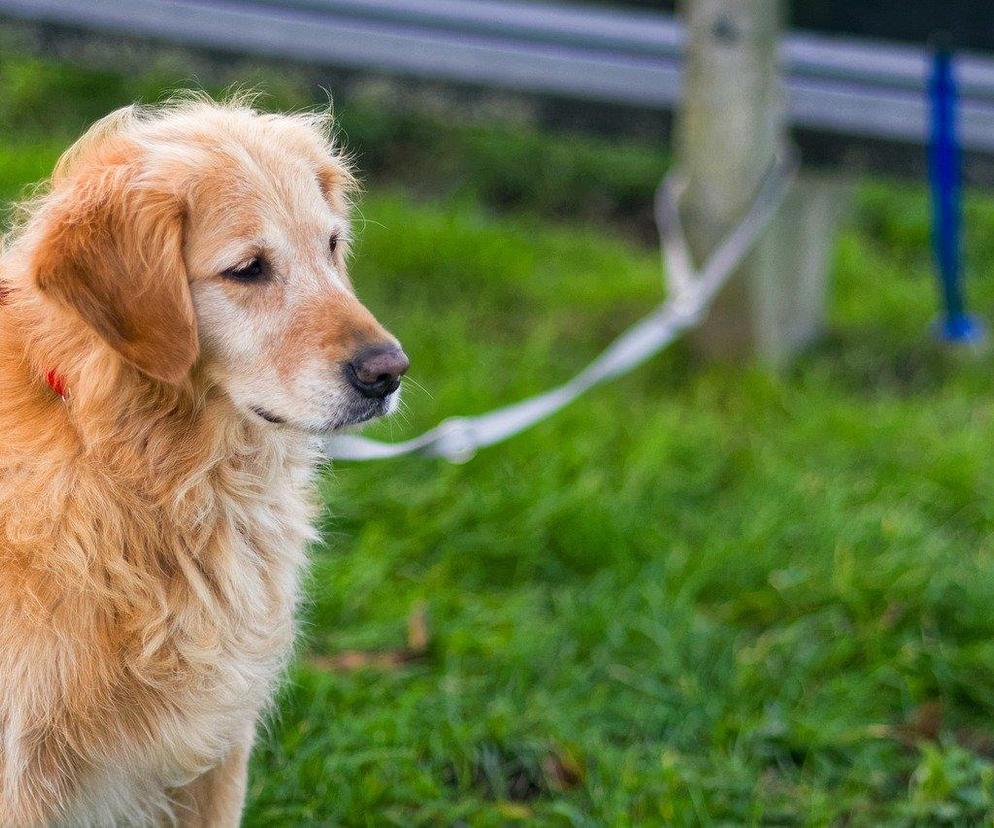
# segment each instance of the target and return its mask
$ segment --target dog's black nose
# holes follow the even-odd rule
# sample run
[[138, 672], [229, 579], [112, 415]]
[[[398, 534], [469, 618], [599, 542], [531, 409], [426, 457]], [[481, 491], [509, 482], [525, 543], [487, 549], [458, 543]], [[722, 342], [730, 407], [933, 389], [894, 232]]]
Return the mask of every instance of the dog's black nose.
[[346, 375], [351, 385], [365, 397], [382, 399], [394, 391], [399, 387], [401, 377], [409, 367], [409, 359], [399, 346], [393, 343], [366, 347], [356, 354], [346, 367]]

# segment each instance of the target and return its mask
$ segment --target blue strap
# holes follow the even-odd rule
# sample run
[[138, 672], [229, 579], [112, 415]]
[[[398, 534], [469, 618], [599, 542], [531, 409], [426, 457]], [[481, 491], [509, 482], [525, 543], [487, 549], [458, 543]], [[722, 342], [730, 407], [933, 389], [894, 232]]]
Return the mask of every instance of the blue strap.
[[933, 218], [933, 244], [944, 306], [944, 314], [936, 326], [939, 337], [950, 342], [972, 342], [983, 336], [982, 326], [965, 312], [961, 278], [961, 175], [960, 164], [961, 150], [956, 129], [957, 93], [952, 54], [947, 48], [939, 48], [934, 51], [929, 90], [931, 113], [929, 156], [929, 173], [932, 196]]

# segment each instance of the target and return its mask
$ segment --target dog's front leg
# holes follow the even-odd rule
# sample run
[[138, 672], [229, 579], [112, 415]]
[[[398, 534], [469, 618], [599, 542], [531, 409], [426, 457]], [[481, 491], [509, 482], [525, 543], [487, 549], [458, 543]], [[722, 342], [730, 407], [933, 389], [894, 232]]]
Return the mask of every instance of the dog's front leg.
[[220, 763], [175, 792], [175, 814], [180, 828], [235, 828], [239, 826], [246, 792], [248, 760], [251, 752], [255, 729], [254, 722], [247, 729], [241, 741], [235, 744]]

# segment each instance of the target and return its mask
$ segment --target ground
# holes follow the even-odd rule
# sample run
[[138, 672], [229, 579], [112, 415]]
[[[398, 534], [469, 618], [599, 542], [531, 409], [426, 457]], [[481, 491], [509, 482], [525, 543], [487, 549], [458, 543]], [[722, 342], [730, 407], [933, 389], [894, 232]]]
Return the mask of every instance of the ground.
[[[375, 825], [934, 824], [978, 824], [994, 817], [994, 473], [992, 353], [944, 353], [927, 334], [936, 306], [924, 189], [880, 180], [859, 184], [833, 255], [830, 323], [825, 338], [782, 374], [751, 366], [703, 364], [682, 343], [624, 379], [601, 388], [544, 424], [459, 466], [421, 458], [335, 466], [322, 475], [324, 540], [314, 550], [300, 654], [252, 759], [247, 826]], [[432, 199], [381, 176], [362, 199], [353, 274], [361, 296], [402, 340], [413, 361], [404, 414], [372, 432], [398, 440], [453, 414], [480, 412], [564, 380], [661, 297], [658, 255], [611, 222], [554, 218], [536, 202], [501, 211], [480, 187]], [[973, 194], [967, 215], [970, 302], [987, 319], [994, 315], [994, 200]], [[0, 180], [4, 197], [45, 173], [65, 138], [8, 132], [0, 146]], [[561, 157], [563, 138], [537, 136], [533, 144]]]

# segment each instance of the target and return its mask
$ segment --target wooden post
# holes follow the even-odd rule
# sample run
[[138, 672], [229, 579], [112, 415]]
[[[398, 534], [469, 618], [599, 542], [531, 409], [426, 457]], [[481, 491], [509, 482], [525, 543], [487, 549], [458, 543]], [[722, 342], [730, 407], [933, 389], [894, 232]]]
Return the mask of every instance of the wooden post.
[[[784, 96], [779, 72], [778, 47], [782, 9], [780, 0], [684, 0], [683, 10], [688, 36], [684, 97], [678, 125], [678, 158], [688, 176], [688, 190], [681, 210], [689, 242], [696, 260], [700, 263], [742, 216], [756, 193], [759, 183], [785, 143]], [[834, 215], [835, 193], [818, 182], [805, 180], [795, 187], [764, 235], [719, 296], [691, 341], [707, 356], [721, 359], [751, 357], [780, 366], [819, 332], [824, 318], [826, 261]]]

